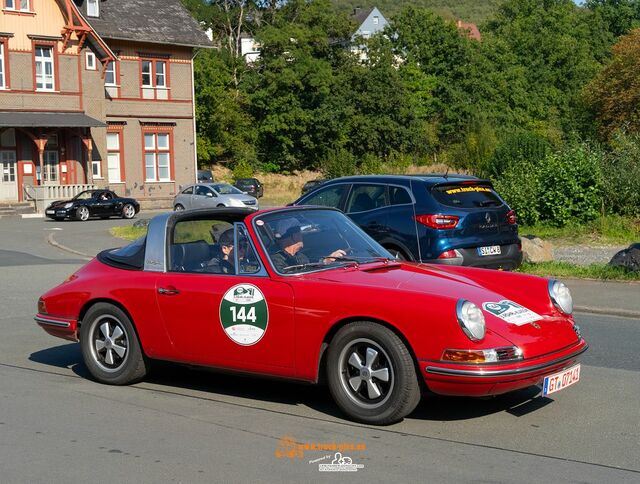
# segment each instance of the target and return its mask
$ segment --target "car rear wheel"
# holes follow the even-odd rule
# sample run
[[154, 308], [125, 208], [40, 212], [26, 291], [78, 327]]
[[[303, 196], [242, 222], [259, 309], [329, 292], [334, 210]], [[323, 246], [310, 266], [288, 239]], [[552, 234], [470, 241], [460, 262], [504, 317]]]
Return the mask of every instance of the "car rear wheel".
[[176, 204], [174, 207], [174, 211], [183, 211], [185, 209], [183, 205], [179, 204]]
[[84, 206], [80, 206], [76, 211], [76, 218], [81, 221], [85, 221], [89, 219], [90, 213], [88, 207]]
[[217, 208], [222, 208], [227, 207], [223, 204], [219, 204], [218, 203]]
[[122, 210], [122, 217], [126, 219], [131, 219], [135, 216], [136, 210], [135, 212], [135, 207], [131, 204], [125, 204]]
[[116, 385], [124, 385], [134, 383], [142, 379], [148, 371], [148, 362], [142, 352], [138, 338], [132, 323], [126, 314], [119, 308], [107, 303], [99, 303], [91, 307], [83, 319], [80, 336], [81, 347], [84, 361], [91, 375], [99, 382]]
[[420, 400], [421, 393], [412, 356], [400, 338], [388, 328], [372, 322], [361, 321], [349, 324], [338, 331], [334, 337], [328, 350], [327, 369], [327, 379], [332, 396], [342, 411], [355, 421], [378, 425], [388, 425], [401, 420], [416, 408]]

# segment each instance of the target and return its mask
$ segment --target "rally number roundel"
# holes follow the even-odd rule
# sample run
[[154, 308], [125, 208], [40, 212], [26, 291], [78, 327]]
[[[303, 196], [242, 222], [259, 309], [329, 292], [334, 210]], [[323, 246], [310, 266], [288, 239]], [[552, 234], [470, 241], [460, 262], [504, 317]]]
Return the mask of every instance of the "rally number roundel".
[[259, 288], [251, 284], [239, 284], [230, 288], [223, 297], [220, 306], [220, 320], [223, 328], [228, 337], [236, 343], [242, 345], [252, 345], [257, 343], [263, 336], [266, 331], [268, 323], [268, 309], [266, 301]]

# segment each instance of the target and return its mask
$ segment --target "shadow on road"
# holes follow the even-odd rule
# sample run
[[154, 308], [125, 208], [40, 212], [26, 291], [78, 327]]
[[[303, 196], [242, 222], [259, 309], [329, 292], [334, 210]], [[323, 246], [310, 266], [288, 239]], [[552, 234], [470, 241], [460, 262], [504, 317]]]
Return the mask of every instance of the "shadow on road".
[[[326, 386], [320, 385], [311, 385], [214, 371], [205, 368], [193, 367], [167, 362], [154, 361], [151, 372], [144, 381], [164, 388], [174, 394], [184, 390], [206, 393], [213, 399], [220, 395], [279, 404], [285, 406], [306, 406], [320, 413], [343, 419], [344, 417], [333, 401]], [[473, 419], [501, 412], [506, 412], [517, 417], [533, 412], [551, 403], [552, 399], [537, 396], [541, 393], [536, 386], [530, 388], [491, 398], [447, 397], [430, 394], [425, 395], [417, 408], [408, 418], [412, 420], [437, 421], [453, 421]], [[83, 362], [79, 343], [70, 343], [32, 353], [29, 359], [34, 362], [56, 367], [71, 369], [76, 375], [88, 379], [92, 379]]]

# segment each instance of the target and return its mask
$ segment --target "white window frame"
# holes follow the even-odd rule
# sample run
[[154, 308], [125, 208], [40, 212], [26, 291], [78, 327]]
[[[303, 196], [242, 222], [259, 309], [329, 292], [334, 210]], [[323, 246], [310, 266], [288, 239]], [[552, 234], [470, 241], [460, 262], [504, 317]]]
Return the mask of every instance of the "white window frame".
[[374, 25], [378, 25], [379, 23], [379, 16], [374, 16], [373, 19], [373, 23]]
[[[111, 183], [122, 183], [121, 164], [121, 146], [120, 139], [121, 137], [120, 132], [114, 131], [116, 132], [107, 132], [107, 169], [108, 181]], [[115, 144], [110, 144], [110, 140], [115, 140]]]
[[[0, 182], [7, 183], [15, 183], [16, 179], [17, 159], [15, 150], [0, 150], [0, 164], [2, 167], [0, 174]], [[4, 170], [8, 170], [5, 172]]]
[[[5, 10], [16, 11], [30, 12], [30, 6], [31, 0], [5, 0]], [[11, 6], [9, 6], [9, 2], [11, 2]]]
[[99, 17], [99, 0], [87, 0], [87, 16], [92, 17]]
[[[142, 63], [141, 79], [142, 87], [145, 88], [150, 88], [154, 87], [153, 84], [153, 61], [151, 60], [144, 60], [143, 58]], [[149, 68], [148, 75], [149, 83], [147, 84], [146, 85], [144, 80], [145, 74], [145, 64], [148, 64]]]
[[[143, 132], [144, 142], [145, 178], [146, 182], [171, 182], [171, 136], [169, 131], [147, 131]], [[165, 168], [168, 174], [164, 177], [161, 177], [160, 174]], [[166, 140], [166, 145], [161, 146], [160, 137]], [[153, 178], [148, 176], [151, 168], [153, 173]], [[166, 160], [166, 162], [161, 164], [161, 160]], [[147, 143], [148, 139], [152, 143]]]
[[86, 70], [97, 70], [97, 60], [96, 56], [93, 52], [88, 50], [87, 52], [86, 50], [85, 64]]
[[[113, 87], [117, 86], [117, 84], [116, 73], [117, 73], [115, 61], [109, 61], [105, 70], [105, 86], [109, 86]], [[113, 74], [113, 83], [107, 82], [107, 74], [109, 73], [112, 72]], [[111, 66], [111, 68], [108, 67]]]
[[0, 84], [0, 89], [6, 89], [7, 84], [6, 81], [5, 57], [4, 50], [4, 43], [0, 41], [0, 77], [1, 75]]
[[91, 164], [92, 168], [92, 178], [95, 179], [102, 179], [101, 166], [101, 161], [99, 160], [92, 160]]
[[[34, 54], [35, 58], [36, 84], [36, 91], [55, 91], [55, 69], [54, 56], [55, 54], [53, 46], [36, 45]], [[51, 53], [50, 57], [39, 55], [37, 53], [39, 49], [42, 50], [47, 50]], [[47, 64], [51, 64], [51, 75], [47, 76], [44, 72]], [[39, 62], [41, 65], [41, 75], [37, 73]], [[47, 87], [48, 82], [48, 78], [50, 79], [51, 87]], [[39, 77], [42, 87], [38, 87]]]
[[[154, 87], [166, 88], [167, 86], [166, 72], [167, 64], [165, 61], [154, 61], [155, 63], [155, 85]], [[160, 75], [158, 72], [158, 65], [160, 65], [160, 63], [163, 67], [163, 71]], [[159, 77], [160, 76], [162, 80], [162, 84], [158, 83]]]
[[60, 178], [59, 173], [59, 154], [57, 150], [45, 150], [43, 154], [43, 160], [44, 172], [43, 183], [48, 182], [59, 182]]

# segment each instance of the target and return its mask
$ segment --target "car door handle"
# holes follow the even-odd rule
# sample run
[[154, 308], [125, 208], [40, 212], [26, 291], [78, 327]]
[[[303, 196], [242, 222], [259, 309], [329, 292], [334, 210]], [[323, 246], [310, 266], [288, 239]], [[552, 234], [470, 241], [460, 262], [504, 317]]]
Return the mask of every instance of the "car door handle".
[[168, 288], [159, 287], [161, 288], [158, 288], [158, 293], [162, 295], [175, 295], [179, 294], [179, 290], [178, 289], [172, 287]]

